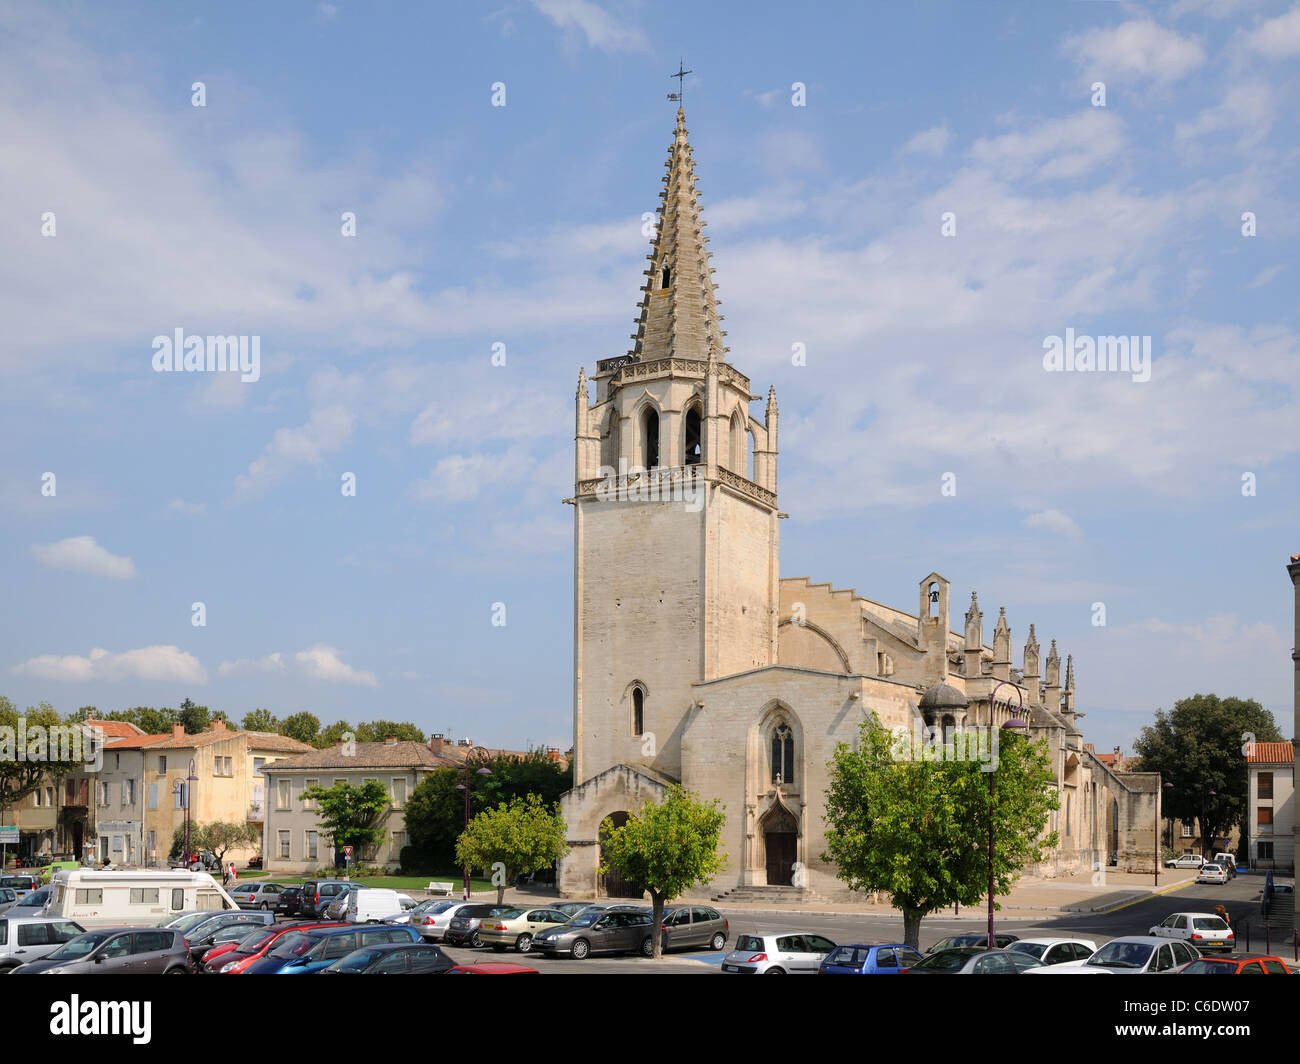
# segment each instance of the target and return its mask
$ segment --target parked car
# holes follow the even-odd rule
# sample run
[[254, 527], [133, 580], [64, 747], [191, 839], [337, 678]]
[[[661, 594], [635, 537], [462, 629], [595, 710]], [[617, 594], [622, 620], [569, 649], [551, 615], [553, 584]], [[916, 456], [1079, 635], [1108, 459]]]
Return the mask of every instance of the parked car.
[[248, 864], [248, 868], [251, 870], [261, 870], [263, 866], [263, 859], [262, 855], [257, 855], [249, 859]]
[[906, 969], [903, 974], [1019, 974], [1021, 970], [1016, 960], [1034, 960], [1023, 954], [1013, 954], [1007, 949], [988, 949], [987, 945], [972, 945], [943, 949], [930, 953], [921, 961]]
[[1214, 863], [1222, 865], [1228, 870], [1229, 878], [1235, 878], [1238, 871], [1236, 858], [1233, 854], [1226, 852], [1215, 853], [1213, 859]]
[[237, 925], [223, 928], [214, 935], [207, 950], [197, 957], [198, 967], [203, 971], [210, 971], [219, 966], [220, 958], [236, 951], [246, 942], [252, 943], [264, 936], [266, 930], [271, 924], [250, 929], [249, 925]]
[[905, 944], [893, 943], [872, 945], [862, 944], [840, 945], [828, 954], [818, 967], [819, 974], [897, 974], [904, 969], [922, 960], [924, 955]]
[[[51, 888], [47, 886], [24, 893], [18, 892], [17, 900], [5, 911], [11, 915], [26, 916], [43, 915], [52, 894]], [[62, 916], [58, 912], [51, 916]]]
[[[988, 936], [986, 932], [966, 933], [947, 937], [940, 940], [924, 952], [928, 955], [946, 949], [976, 946], [987, 947]], [[1017, 935], [1012, 934], [995, 932], [994, 941], [998, 949], [1006, 949], [1019, 939]]]
[[14, 890], [19, 900], [29, 892], [37, 890], [39, 885], [35, 877], [25, 874], [0, 875], [0, 886]]
[[183, 934], [171, 929], [147, 928], [110, 928], [86, 932], [66, 942], [40, 960], [24, 964], [11, 970], [11, 975], [56, 972], [60, 974], [188, 974], [195, 968]]
[[1235, 947], [1235, 936], [1229, 924], [1216, 914], [1210, 913], [1180, 912], [1169, 915], [1161, 923], [1149, 928], [1149, 934], [1154, 937], [1181, 939], [1189, 942], [1200, 951], [1219, 950], [1230, 953]]
[[823, 960], [836, 948], [836, 944], [818, 934], [789, 931], [770, 933], [739, 935], [734, 950], [723, 957], [722, 972], [737, 974], [812, 974], [818, 971]]
[[1008, 951], [1022, 953], [1031, 956], [1047, 966], [1051, 966], [1069, 962], [1086, 960], [1096, 952], [1096, 945], [1093, 940], [1077, 938], [1028, 938], [1017, 940], [1007, 947]]
[[229, 890], [230, 895], [242, 909], [260, 909], [275, 912], [279, 897], [287, 888], [280, 883], [251, 881], [236, 886]]
[[190, 946], [192, 955], [197, 959], [215, 944], [216, 936], [230, 928], [243, 928], [250, 931], [255, 926], [266, 926], [274, 923], [274, 913], [258, 911], [237, 911], [233, 913], [224, 913], [206, 921], [202, 922], [183, 934]]
[[680, 906], [665, 909], [661, 926], [663, 950], [683, 948], [707, 948], [714, 951], [725, 949], [729, 933], [729, 921], [713, 908], [702, 906]]
[[550, 907], [566, 914], [569, 919], [577, 915], [581, 912], [590, 908], [598, 908], [602, 910], [608, 906], [593, 902], [587, 902], [572, 901], [568, 902], [560, 902]]
[[437, 941], [443, 938], [452, 920], [460, 909], [472, 903], [456, 900], [440, 900], [425, 910], [418, 918], [412, 917], [409, 923], [421, 936], [426, 941]]
[[289, 886], [284, 888], [277, 897], [274, 910], [277, 915], [298, 915], [302, 910], [303, 890], [302, 886]]
[[17, 890], [9, 887], [0, 887], [0, 913], [2, 913], [18, 900]]
[[557, 908], [532, 908], [534, 909], [515, 908], [494, 914], [480, 923], [479, 937], [482, 944], [487, 945], [500, 952], [512, 947], [522, 954], [532, 951], [534, 938], [539, 932], [568, 923], [568, 917]]
[[654, 950], [653, 936], [654, 928], [651, 914], [631, 911], [604, 911], [595, 910], [581, 913], [563, 925], [544, 931], [534, 937], [534, 946], [546, 955], [568, 954], [578, 961], [596, 953], [638, 952], [645, 957], [653, 956]]
[[1191, 962], [1179, 969], [1178, 974], [1293, 974], [1281, 957], [1260, 955], [1243, 955], [1230, 958], [1219, 957], [1215, 958], [1203, 957]]
[[1199, 957], [1198, 951], [1187, 942], [1149, 936], [1130, 936], [1111, 940], [1100, 947], [1088, 960], [1053, 966], [1051, 971], [1064, 973], [1075, 972], [1094, 974], [1105, 972], [1116, 974], [1173, 974], [1177, 969]]
[[342, 920], [353, 924], [379, 922], [388, 917], [399, 916], [405, 911], [402, 906], [401, 896], [391, 889], [377, 888], [365, 888], [347, 892]]
[[483, 903], [471, 903], [460, 908], [450, 922], [444, 935], [444, 941], [450, 945], [468, 945], [473, 948], [482, 946], [481, 927], [484, 920], [511, 910], [510, 906]]
[[245, 968], [246, 974], [305, 974], [321, 970], [358, 949], [388, 943], [419, 942], [419, 935], [412, 928], [378, 925], [359, 927], [346, 925], [297, 931], [281, 939], [265, 956]]
[[1200, 868], [1205, 862], [1203, 857], [1198, 854], [1184, 854], [1164, 861], [1165, 867], [1174, 868]]
[[1213, 883], [1226, 885], [1228, 878], [1226, 869], [1219, 865], [1211, 863], [1202, 865], [1195, 879], [1196, 883]]
[[438, 945], [406, 942], [384, 944], [360, 948], [321, 970], [321, 974], [367, 974], [378, 975], [401, 974], [443, 974], [457, 965]]
[[183, 933], [205, 920], [216, 914], [211, 910], [186, 910], [166, 917], [155, 925], [155, 927], [179, 930]]
[[0, 974], [22, 964], [41, 959], [63, 944], [84, 933], [85, 929], [75, 922], [60, 918], [48, 918], [40, 915], [20, 916], [5, 913], [0, 915]]
[[347, 883], [341, 889], [332, 895], [327, 904], [319, 907], [317, 915], [323, 918], [333, 920], [343, 920], [347, 911], [348, 897], [359, 889], [357, 884]]
[[233, 950], [215, 959], [211, 965], [207, 965], [207, 970], [221, 974], [240, 974], [255, 962], [268, 954], [285, 936], [303, 931], [345, 926], [340, 924], [305, 921], [271, 925], [252, 933]]
[[336, 895], [346, 888], [350, 889], [354, 884], [339, 880], [309, 880], [302, 883], [302, 899], [299, 910], [306, 915], [315, 917], [323, 915], [324, 909], [332, 902]]

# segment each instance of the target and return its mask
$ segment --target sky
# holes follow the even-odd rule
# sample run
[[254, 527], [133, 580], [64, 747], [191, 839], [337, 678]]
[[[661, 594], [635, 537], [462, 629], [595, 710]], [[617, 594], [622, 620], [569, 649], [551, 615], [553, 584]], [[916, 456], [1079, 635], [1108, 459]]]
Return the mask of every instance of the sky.
[[[1017, 667], [1029, 628], [1074, 658], [1084, 737], [1101, 750], [1130, 745], [1156, 710], [1199, 692], [1258, 699], [1292, 737], [1292, 591], [1284, 565], [1300, 548], [1300, 405], [1298, 374], [1300, 3], [1268, 0], [798, 5], [571, 0], [470, 4], [0, 3], [0, 588], [0, 691], [19, 705], [176, 706], [186, 697], [238, 719], [255, 707], [334, 720], [396, 719], [492, 746], [572, 745], [572, 404], [579, 368], [628, 351], [648, 244], [641, 215], [655, 210], [674, 123], [673, 71], [686, 62], [685, 106], [732, 364], [780, 401], [781, 569], [914, 611], [918, 581], [935, 569], [952, 582], [953, 629], [977, 589], [990, 643], [998, 608], [1005, 605]], [[257, 373], [157, 371], [157, 343], [176, 334], [255, 340]], [[1148, 337], [1147, 373], [1048, 368], [1051, 337]]]

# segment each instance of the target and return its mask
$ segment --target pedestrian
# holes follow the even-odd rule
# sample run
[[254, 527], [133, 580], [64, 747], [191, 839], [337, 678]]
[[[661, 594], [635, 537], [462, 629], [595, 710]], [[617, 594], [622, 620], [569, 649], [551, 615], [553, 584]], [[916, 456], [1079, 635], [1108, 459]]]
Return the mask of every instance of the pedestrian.
[[237, 872], [233, 860], [229, 865], [229, 875], [231, 880], [237, 881]]
[[223, 888], [229, 884], [230, 874], [230, 869], [223, 869]]

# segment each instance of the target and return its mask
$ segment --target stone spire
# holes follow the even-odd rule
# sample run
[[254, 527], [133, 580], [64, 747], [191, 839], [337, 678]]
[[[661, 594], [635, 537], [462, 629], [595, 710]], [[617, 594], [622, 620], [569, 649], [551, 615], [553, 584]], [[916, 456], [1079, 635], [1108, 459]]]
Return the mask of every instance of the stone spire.
[[1075, 685], [1072, 655], [1068, 655], [1067, 660], [1064, 690], [1061, 706], [1061, 711], [1067, 715], [1067, 719], [1072, 720], [1075, 710]]
[[580, 368], [578, 383], [575, 396], [575, 484], [596, 477], [598, 472], [600, 439], [599, 434], [593, 423], [589, 399], [588, 383], [585, 370]]
[[1051, 642], [1046, 665], [1044, 693], [1044, 701], [1047, 709], [1054, 713], [1059, 712], [1060, 706], [1061, 680], [1060, 682], [1061, 664], [1054, 638]]
[[976, 592], [972, 590], [970, 607], [965, 615], [965, 635], [963, 665], [963, 674], [968, 677], [977, 677], [981, 675], [982, 623], [982, 614], [978, 605]]
[[1011, 652], [1011, 636], [1009, 627], [1005, 617], [1005, 607], [1000, 607], [999, 616], [995, 629], [993, 641], [993, 654], [992, 675], [999, 680], [1010, 680]]
[[679, 107], [673, 145], [670, 151], [658, 215], [658, 228], [648, 257], [650, 264], [631, 354], [645, 361], [671, 357], [705, 360], [712, 350], [719, 361], [727, 360], [712, 278], [712, 269], [699, 210], [692, 155], [683, 110]]
[[1031, 623], [1029, 630], [1029, 638], [1024, 648], [1024, 679], [1030, 706], [1041, 704], [1041, 686], [1040, 663], [1041, 649], [1036, 639], [1035, 626]]

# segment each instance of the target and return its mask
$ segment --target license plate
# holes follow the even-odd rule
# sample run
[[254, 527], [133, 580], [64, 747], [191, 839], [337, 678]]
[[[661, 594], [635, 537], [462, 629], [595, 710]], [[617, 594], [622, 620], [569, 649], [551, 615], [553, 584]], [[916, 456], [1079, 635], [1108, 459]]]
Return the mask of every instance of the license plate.
[[730, 965], [723, 965], [723, 970], [729, 972], [737, 972], [740, 970], [738, 966]]

